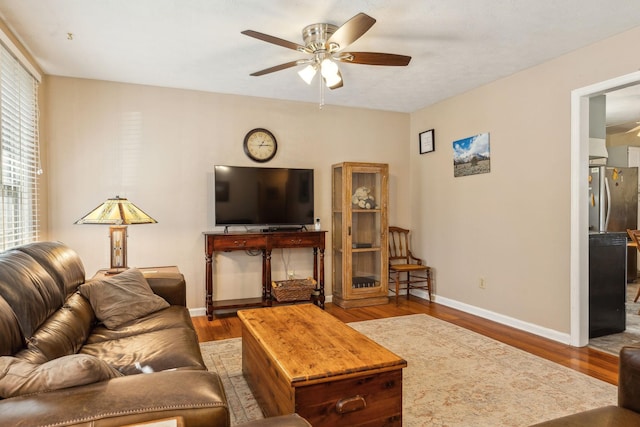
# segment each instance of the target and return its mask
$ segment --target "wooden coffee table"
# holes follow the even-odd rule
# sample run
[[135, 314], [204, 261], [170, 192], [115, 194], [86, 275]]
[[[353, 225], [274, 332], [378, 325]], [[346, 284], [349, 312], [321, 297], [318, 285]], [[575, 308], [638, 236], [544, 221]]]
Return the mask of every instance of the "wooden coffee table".
[[296, 412], [305, 418], [314, 426], [347, 426], [370, 425], [402, 426], [402, 369], [407, 365], [406, 361], [312, 304], [301, 304], [238, 311], [238, 315], [242, 322], [242, 359], [243, 373], [266, 417]]

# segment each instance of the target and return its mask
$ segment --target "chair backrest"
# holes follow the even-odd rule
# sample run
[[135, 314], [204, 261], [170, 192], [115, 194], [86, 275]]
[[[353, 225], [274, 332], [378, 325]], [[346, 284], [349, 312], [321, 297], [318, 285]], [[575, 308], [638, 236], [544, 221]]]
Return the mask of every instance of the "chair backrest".
[[627, 233], [631, 239], [636, 245], [636, 246], [639, 252], [640, 250], [640, 230], [636, 230], [626, 229]]
[[409, 264], [411, 256], [410, 243], [410, 230], [390, 225], [388, 238], [389, 244], [389, 263], [400, 263]]

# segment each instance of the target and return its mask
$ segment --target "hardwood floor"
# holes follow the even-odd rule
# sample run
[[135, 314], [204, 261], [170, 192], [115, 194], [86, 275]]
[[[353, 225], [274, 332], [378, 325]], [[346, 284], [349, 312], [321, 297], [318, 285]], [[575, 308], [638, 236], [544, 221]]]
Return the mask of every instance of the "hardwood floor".
[[[386, 305], [359, 308], [343, 309], [330, 303], [326, 304], [326, 311], [344, 322], [352, 322], [412, 314], [424, 313], [449, 322], [570, 368], [615, 385], [618, 383], [618, 357], [587, 347], [578, 348], [563, 344], [469, 314], [415, 297], [410, 299], [400, 298], [397, 305], [393, 302]], [[241, 323], [235, 314], [228, 314], [210, 321], [204, 316], [194, 317], [193, 320], [200, 342], [241, 337]]]

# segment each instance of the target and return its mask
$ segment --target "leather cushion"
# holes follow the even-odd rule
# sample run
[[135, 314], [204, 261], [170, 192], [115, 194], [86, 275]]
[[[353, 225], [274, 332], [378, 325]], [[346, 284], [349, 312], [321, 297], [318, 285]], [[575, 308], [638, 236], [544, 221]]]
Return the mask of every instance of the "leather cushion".
[[640, 425], [640, 414], [626, 409], [615, 406], [606, 406], [551, 420], [536, 424], [531, 427], [584, 427], [588, 426], [607, 427], [634, 426]]
[[84, 282], [85, 278], [85, 274], [84, 267], [77, 253], [73, 250], [60, 242], [35, 242], [14, 248], [29, 255], [39, 263], [54, 279], [61, 290], [63, 296], [66, 297], [75, 292], [78, 286]]
[[44, 363], [55, 358], [77, 353], [88, 338], [95, 320], [95, 315], [88, 301], [76, 292], [70, 296], [62, 307], [44, 322], [27, 341], [26, 348], [20, 351], [16, 356], [22, 359], [35, 363]]
[[109, 329], [114, 329], [128, 322], [145, 316], [162, 309], [169, 307], [169, 303], [159, 296], [155, 295], [141, 272], [137, 269], [130, 269], [114, 276], [102, 279], [96, 279], [79, 286], [79, 292], [89, 300], [97, 318]]
[[7, 356], [0, 357], [0, 397], [7, 398], [39, 392], [55, 390], [93, 383], [121, 376], [121, 373], [101, 360], [89, 355], [77, 354], [58, 358], [44, 364], [35, 364], [15, 357]]
[[28, 396], [22, 396], [6, 400], [0, 400], [0, 426], [70, 426], [99, 427], [127, 425], [176, 416], [183, 416], [184, 425], [190, 427], [221, 427], [230, 425], [229, 410], [223, 387], [217, 374], [205, 371], [169, 371], [145, 375], [131, 375], [86, 385], [77, 389], [71, 388]]
[[640, 413], [640, 403], [639, 399], [640, 393], [640, 347], [636, 346], [626, 346], [621, 349], [619, 357], [619, 367], [618, 406]]
[[195, 331], [187, 327], [158, 330], [133, 336], [84, 345], [79, 352], [89, 354], [105, 361], [116, 368], [125, 375], [132, 375], [152, 371], [157, 372], [172, 369], [206, 370], [206, 366], [203, 361]]
[[5, 355], [12, 355], [24, 347], [25, 343], [18, 320], [12, 309], [6, 301], [0, 296], [0, 356]]
[[96, 326], [91, 332], [84, 345], [103, 342], [118, 339], [137, 336], [150, 332], [168, 329], [183, 328], [188, 328], [194, 330], [188, 309], [182, 306], [176, 306], [172, 305], [169, 308], [155, 312], [139, 319], [136, 319], [116, 329], [109, 329], [102, 325]]
[[0, 295], [11, 307], [20, 326], [23, 336], [28, 339], [39, 326], [53, 313], [62, 306], [64, 300], [63, 293], [57, 283], [37, 261], [25, 253], [15, 250], [11, 250], [0, 254]]

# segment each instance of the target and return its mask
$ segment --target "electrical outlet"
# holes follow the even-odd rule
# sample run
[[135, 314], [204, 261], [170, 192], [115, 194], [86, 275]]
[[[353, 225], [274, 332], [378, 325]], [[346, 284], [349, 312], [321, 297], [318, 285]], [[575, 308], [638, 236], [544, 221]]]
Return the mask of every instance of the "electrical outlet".
[[295, 271], [293, 271], [289, 273], [289, 279], [294, 279], [295, 277]]
[[481, 277], [479, 281], [479, 288], [482, 289], [486, 289], [486, 283], [485, 279]]

